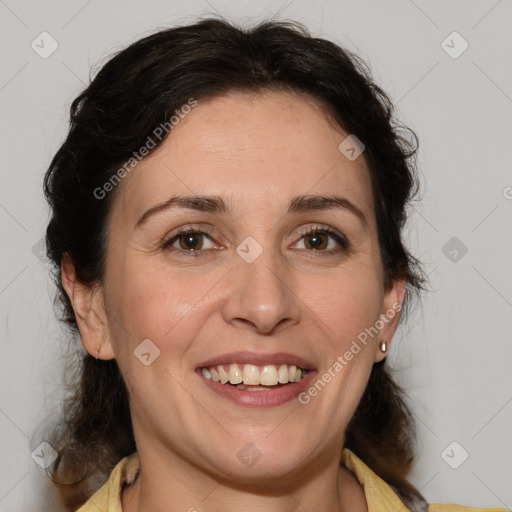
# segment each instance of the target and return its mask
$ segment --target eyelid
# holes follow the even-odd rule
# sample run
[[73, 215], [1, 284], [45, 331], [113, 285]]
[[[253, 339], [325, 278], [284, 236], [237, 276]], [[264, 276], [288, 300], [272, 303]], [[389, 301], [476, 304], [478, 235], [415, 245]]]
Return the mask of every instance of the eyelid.
[[[312, 252], [320, 254], [331, 254], [349, 250], [349, 242], [346, 236], [337, 230], [329, 226], [323, 225], [310, 225], [297, 231], [301, 238], [294, 243], [295, 244], [303, 240], [305, 236], [317, 233], [322, 233], [331, 238], [338, 244], [339, 248], [334, 250], [307, 250], [307, 252]], [[181, 235], [191, 233], [197, 234], [208, 237], [212, 243], [217, 243], [214, 239], [213, 230], [210, 226], [200, 227], [190, 224], [177, 228], [172, 234], [165, 237], [161, 244], [161, 249], [169, 249]], [[176, 251], [189, 255], [197, 256], [201, 253], [213, 250], [211, 249], [188, 250], [177, 248], [172, 248]]]
[[166, 250], [172, 250], [186, 254], [196, 256], [205, 251], [204, 249], [198, 250], [188, 250], [177, 248], [172, 248], [172, 244], [182, 235], [190, 233], [199, 234], [208, 238], [214, 243], [217, 243], [214, 239], [213, 230], [210, 226], [200, 227], [197, 225], [189, 224], [187, 225], [181, 226], [175, 230], [170, 234], [166, 235], [160, 244], [160, 248]]
[[308, 226], [303, 229], [299, 229], [298, 231], [301, 236], [301, 241], [306, 236], [310, 234], [323, 233], [335, 240], [335, 241], [341, 248], [337, 250], [320, 250], [316, 251], [312, 250], [308, 251], [317, 253], [332, 254], [338, 252], [348, 251], [350, 246], [349, 240], [344, 234], [333, 228], [329, 226], [321, 225], [315, 225], [313, 226]]
[[175, 229], [169, 234], [165, 235], [165, 240], [170, 240], [175, 237], [190, 232], [195, 232], [207, 234], [209, 236], [213, 236], [213, 229], [209, 226], [205, 224], [197, 223], [199, 224], [190, 223], [181, 226]]

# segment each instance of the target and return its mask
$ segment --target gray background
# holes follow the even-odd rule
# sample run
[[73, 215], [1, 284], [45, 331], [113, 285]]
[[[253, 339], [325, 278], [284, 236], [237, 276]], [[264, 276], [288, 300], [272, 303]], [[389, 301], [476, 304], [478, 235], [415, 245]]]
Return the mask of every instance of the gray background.
[[[2, 172], [0, 195], [0, 220], [2, 239], [0, 286], [0, 382], [0, 512], [57, 510], [43, 481], [44, 472], [30, 455], [45, 438], [41, 424], [61, 399], [62, 355], [67, 342], [51, 308], [53, 290], [44, 258], [37, 257], [48, 216], [42, 193], [42, 178], [51, 158], [66, 134], [70, 102], [88, 82], [91, 67], [105, 62], [109, 55], [157, 28], [194, 21], [196, 15], [219, 13], [232, 20], [250, 23], [272, 15], [304, 22], [314, 34], [336, 41], [369, 61], [377, 82], [392, 95], [401, 119], [418, 132], [421, 144], [419, 159], [423, 184], [423, 201], [412, 208], [406, 240], [411, 250], [424, 262], [434, 290], [424, 298], [424, 305], [396, 335], [389, 360], [411, 397], [419, 428], [419, 456], [410, 478], [430, 502], [453, 502], [466, 505], [512, 507], [512, 402], [511, 369], [512, 293], [511, 249], [512, 200], [511, 145], [512, 105], [511, 41], [512, 7], [511, 0], [451, 1], [402, 0], [386, 1], [315, 1], [266, 2], [199, 0], [184, 2], [157, 0], [135, 2], [84, 0], [43, 2], [0, 0], [3, 59], [0, 81]], [[59, 47], [45, 59], [30, 46], [34, 40], [40, 53], [51, 49], [51, 40], [41, 32], [48, 32]]]

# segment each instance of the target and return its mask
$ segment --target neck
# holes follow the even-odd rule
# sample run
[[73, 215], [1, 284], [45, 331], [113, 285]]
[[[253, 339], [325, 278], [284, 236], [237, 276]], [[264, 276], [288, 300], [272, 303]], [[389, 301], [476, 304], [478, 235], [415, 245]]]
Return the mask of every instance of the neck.
[[172, 455], [164, 460], [160, 457], [154, 458], [150, 452], [138, 450], [141, 469], [139, 475], [133, 484], [125, 488], [121, 497], [123, 512], [169, 512], [173, 511], [204, 512], [232, 512], [242, 510], [264, 510], [268, 512], [287, 512], [309, 510], [330, 510], [338, 512], [367, 512], [367, 505], [363, 489], [354, 475], [336, 461], [326, 464], [308, 464], [307, 469], [293, 476], [275, 478], [269, 473], [265, 480], [243, 484], [230, 478], [229, 470], [224, 476], [209, 474]]

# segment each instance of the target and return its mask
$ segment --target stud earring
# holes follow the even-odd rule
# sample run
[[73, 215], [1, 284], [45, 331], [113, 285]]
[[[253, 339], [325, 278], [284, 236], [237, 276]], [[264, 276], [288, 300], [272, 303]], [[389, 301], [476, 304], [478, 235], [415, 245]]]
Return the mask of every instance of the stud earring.
[[100, 346], [97, 346], [96, 349], [96, 354], [95, 359], [98, 360], [100, 350]]
[[387, 345], [386, 341], [381, 341], [379, 345], [381, 352], [385, 353], [387, 350]]

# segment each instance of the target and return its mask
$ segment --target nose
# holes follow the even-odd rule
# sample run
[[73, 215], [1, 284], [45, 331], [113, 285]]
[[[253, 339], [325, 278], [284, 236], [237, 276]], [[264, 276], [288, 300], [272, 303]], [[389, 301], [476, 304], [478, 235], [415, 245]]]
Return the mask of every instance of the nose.
[[263, 334], [272, 334], [285, 326], [290, 326], [299, 322], [300, 318], [299, 300], [293, 291], [289, 270], [276, 254], [269, 250], [265, 250], [255, 261], [249, 263], [236, 254], [233, 270], [229, 274], [230, 283], [228, 287], [230, 292], [223, 305], [223, 316], [226, 322], [239, 327], [249, 327], [256, 332]]

